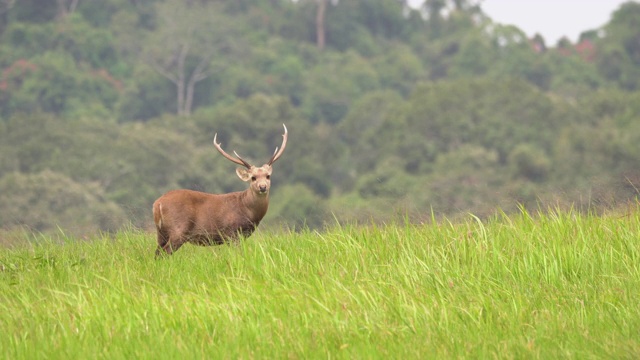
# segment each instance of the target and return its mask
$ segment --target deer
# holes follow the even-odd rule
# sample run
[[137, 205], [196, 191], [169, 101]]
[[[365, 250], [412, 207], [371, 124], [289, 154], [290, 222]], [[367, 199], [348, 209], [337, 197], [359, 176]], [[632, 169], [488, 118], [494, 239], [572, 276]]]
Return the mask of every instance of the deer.
[[269, 194], [271, 182], [272, 166], [281, 156], [287, 146], [288, 131], [283, 123], [284, 132], [281, 146], [276, 148], [269, 161], [261, 167], [252, 166], [234, 151], [235, 157], [226, 153], [217, 141], [217, 132], [214, 136], [213, 145], [223, 157], [240, 166], [235, 172], [242, 181], [249, 183], [248, 188], [243, 191], [220, 194], [215, 194], [185, 189], [173, 190], [164, 194], [153, 203], [153, 217], [157, 233], [157, 241], [156, 258], [165, 255], [171, 255], [186, 243], [204, 246], [219, 245], [229, 242], [237, 242], [241, 238], [247, 238], [253, 233], [267, 212], [269, 201]]

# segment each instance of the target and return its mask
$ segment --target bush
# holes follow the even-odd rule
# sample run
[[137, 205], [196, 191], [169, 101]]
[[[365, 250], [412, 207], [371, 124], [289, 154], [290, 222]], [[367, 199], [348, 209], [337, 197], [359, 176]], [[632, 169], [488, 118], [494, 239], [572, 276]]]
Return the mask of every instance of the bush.
[[54, 230], [58, 227], [67, 231], [78, 234], [95, 232], [96, 230], [109, 231], [117, 230], [124, 221], [124, 214], [116, 204], [105, 200], [104, 195], [98, 187], [80, 184], [63, 175], [48, 170], [34, 174], [12, 173], [0, 178], [0, 212], [3, 216], [0, 220], [0, 227], [5, 228], [27, 227], [32, 230], [44, 232]]

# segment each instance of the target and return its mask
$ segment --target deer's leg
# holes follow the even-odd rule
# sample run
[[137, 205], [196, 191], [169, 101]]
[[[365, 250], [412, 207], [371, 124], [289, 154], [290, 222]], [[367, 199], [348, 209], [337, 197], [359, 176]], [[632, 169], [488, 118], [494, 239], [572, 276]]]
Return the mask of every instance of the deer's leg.
[[226, 243], [230, 245], [230, 246], [239, 247], [241, 243], [241, 240], [244, 239], [244, 236], [239, 233], [234, 236], [228, 237], [225, 241]]
[[[178, 250], [184, 243], [185, 241], [180, 237], [171, 237], [166, 243], [166, 244], [162, 246], [162, 251], [167, 254], [170, 255], [174, 252]], [[160, 251], [160, 249], [157, 250]]]
[[169, 237], [165, 230], [157, 229], [157, 240], [158, 246], [155, 253], [156, 258], [162, 255], [163, 249], [165, 245], [169, 242]]

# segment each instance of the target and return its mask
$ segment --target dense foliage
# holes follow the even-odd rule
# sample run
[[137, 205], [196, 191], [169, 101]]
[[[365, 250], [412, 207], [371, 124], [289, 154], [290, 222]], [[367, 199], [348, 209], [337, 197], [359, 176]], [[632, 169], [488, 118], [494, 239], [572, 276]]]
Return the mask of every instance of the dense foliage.
[[[148, 227], [152, 200], [171, 188], [187, 188], [218, 192], [242, 189], [230, 163], [214, 152], [210, 140], [217, 131], [225, 149], [234, 149], [257, 163], [266, 160], [280, 140], [281, 124], [286, 122], [291, 134], [287, 152], [275, 167], [272, 206], [264, 224], [319, 225], [328, 220], [383, 220], [405, 213], [417, 221], [441, 214], [492, 214], [498, 206], [508, 212], [520, 203], [530, 207], [549, 202], [592, 208], [617, 206], [637, 197], [640, 184], [640, 3], [624, 3], [601, 29], [587, 29], [575, 45], [566, 39], [551, 47], [539, 35], [530, 40], [520, 29], [495, 23], [483, 13], [477, 1], [426, 1], [422, 9], [404, 8], [400, 0], [313, 1], [309, 0], [192, 0], [188, 1], [60, 0], [46, 5], [34, 0], [0, 1], [0, 227], [26, 226], [44, 232], [60, 226], [72, 232], [115, 229], [127, 223]], [[325, 8], [324, 18], [317, 16], [322, 3]]]

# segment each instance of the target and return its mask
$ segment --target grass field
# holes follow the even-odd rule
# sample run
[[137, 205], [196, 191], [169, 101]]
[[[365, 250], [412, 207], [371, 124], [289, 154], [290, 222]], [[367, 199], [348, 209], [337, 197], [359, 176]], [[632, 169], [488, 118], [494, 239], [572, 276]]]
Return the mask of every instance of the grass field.
[[533, 216], [525, 213], [482, 221], [472, 216], [462, 222], [418, 225], [403, 224], [334, 227], [321, 232], [259, 232], [238, 246], [199, 247], [186, 245], [170, 258], [154, 260], [155, 236], [135, 230], [83, 241], [52, 241], [40, 236], [39, 241], [0, 250], [0, 348], [4, 359], [58, 359], [279, 358], [380, 358], [577, 358], [640, 358], [640, 211], [634, 210], [628, 214], [598, 217], [570, 212], [554, 212]]

